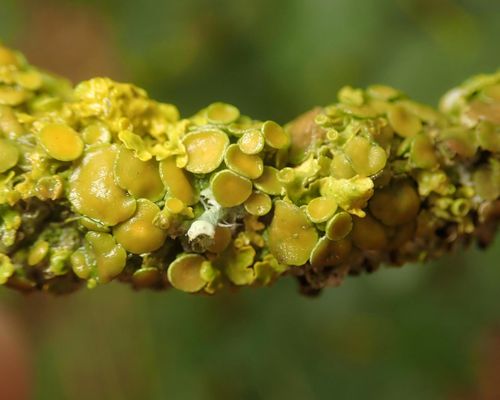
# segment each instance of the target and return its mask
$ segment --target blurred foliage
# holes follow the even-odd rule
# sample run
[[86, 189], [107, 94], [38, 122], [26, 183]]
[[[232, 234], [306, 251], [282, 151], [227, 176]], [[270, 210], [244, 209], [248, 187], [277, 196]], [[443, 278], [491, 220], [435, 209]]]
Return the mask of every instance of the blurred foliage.
[[[500, 289], [500, 242], [485, 251], [472, 250], [442, 259], [439, 263], [384, 270], [373, 275], [350, 279], [340, 288], [325, 291], [321, 297], [310, 300], [297, 295], [292, 279], [281, 282], [271, 289], [250, 290], [214, 297], [194, 297], [177, 293], [134, 292], [118, 285], [83, 292], [67, 298], [26, 297], [1, 292], [2, 301], [22, 316], [30, 333], [36, 373], [35, 398], [178, 399], [307, 399], [342, 398], [413, 399], [474, 398], [479, 384], [477, 348], [500, 324], [498, 297]], [[415, 99], [436, 104], [443, 91], [475, 73], [492, 71], [500, 67], [500, 3], [488, 0], [274, 0], [195, 0], [173, 1], [151, 0], [100, 0], [32, 1], [1, 0], [0, 37], [10, 45], [27, 45], [39, 54], [58, 54], [52, 37], [33, 30], [42, 9], [49, 8], [72, 10], [52, 22], [83, 65], [101, 65], [92, 49], [100, 47], [99, 57], [107, 57], [100, 42], [109, 42], [113, 52], [107, 55], [118, 67], [109, 69], [115, 77], [144, 86], [153, 97], [178, 104], [184, 116], [215, 100], [232, 102], [249, 115], [285, 122], [315, 105], [331, 102], [343, 84], [358, 86], [379, 82], [400, 87]], [[81, 46], [71, 34], [73, 16], [81, 13], [99, 18], [106, 27], [101, 35], [84, 34]], [[63, 66], [66, 53], [44, 59]], [[59, 72], [76, 77], [71, 66]]]

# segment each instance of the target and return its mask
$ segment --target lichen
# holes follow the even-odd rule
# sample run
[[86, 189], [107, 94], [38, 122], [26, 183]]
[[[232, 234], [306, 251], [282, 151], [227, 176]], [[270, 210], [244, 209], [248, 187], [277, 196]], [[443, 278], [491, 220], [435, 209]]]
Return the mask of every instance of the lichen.
[[338, 284], [345, 275], [375, 270], [379, 265], [430, 260], [476, 238], [483, 247], [491, 241], [497, 230], [500, 214], [500, 73], [475, 76], [443, 97], [440, 110], [412, 101], [395, 88], [375, 84], [365, 90], [346, 86], [340, 90], [335, 103], [309, 111], [288, 124], [250, 119], [233, 105], [216, 101], [188, 118], [182, 118], [174, 105], [153, 101], [142, 88], [104, 78], [94, 78], [72, 87], [66, 80], [47, 74], [28, 64], [20, 54], [0, 45], [0, 284], [24, 291], [39, 290], [62, 294], [86, 285], [90, 288], [115, 280], [130, 283], [134, 288], [177, 289], [187, 292], [212, 294], [227, 288], [270, 285], [284, 275], [297, 276], [304, 292], [316, 292], [326, 286]]

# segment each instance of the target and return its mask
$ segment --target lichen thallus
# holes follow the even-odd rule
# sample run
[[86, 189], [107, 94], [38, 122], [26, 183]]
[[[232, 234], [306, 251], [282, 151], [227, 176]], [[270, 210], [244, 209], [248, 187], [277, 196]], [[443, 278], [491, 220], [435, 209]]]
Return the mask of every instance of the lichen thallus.
[[382, 264], [398, 265], [435, 258], [474, 240], [486, 246], [496, 234], [500, 213], [500, 73], [476, 76], [449, 92], [441, 101], [440, 110], [412, 101], [399, 90], [376, 84], [365, 90], [343, 87], [335, 103], [314, 109], [283, 126], [275, 122], [253, 120], [233, 105], [215, 102], [189, 118], [181, 118], [175, 106], [154, 101], [141, 88], [98, 77], [72, 87], [67, 81], [32, 67], [21, 54], [0, 45], [0, 284], [23, 291], [38, 290], [61, 293], [118, 280], [131, 283], [134, 287], [173, 288], [192, 293], [214, 293], [226, 287], [270, 285], [282, 275], [296, 276], [304, 293], [315, 293], [327, 285], [338, 284], [344, 276], [377, 269]]

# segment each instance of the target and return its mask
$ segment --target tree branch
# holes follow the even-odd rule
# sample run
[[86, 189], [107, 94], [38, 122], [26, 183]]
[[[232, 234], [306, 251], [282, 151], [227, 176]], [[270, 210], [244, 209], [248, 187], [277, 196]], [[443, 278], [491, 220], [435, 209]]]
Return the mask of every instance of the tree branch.
[[388, 86], [374, 85], [364, 90], [345, 87], [339, 91], [337, 103], [314, 109], [283, 127], [274, 122], [252, 120], [230, 104], [213, 103], [190, 118], [181, 118], [175, 106], [154, 101], [140, 88], [99, 77], [72, 87], [64, 80], [34, 68], [18, 53], [0, 46], [0, 284], [24, 291], [39, 290], [65, 294], [86, 284], [89, 288], [116, 279], [139, 287], [175, 288], [188, 292], [214, 293], [225, 288], [269, 285], [282, 276], [296, 276], [304, 293], [314, 294], [325, 287], [339, 284], [345, 276], [374, 271], [382, 264], [394, 265], [431, 260], [473, 242], [486, 247], [495, 237], [500, 217], [500, 73], [475, 77], [444, 95], [439, 111], [408, 99], [404, 94]]

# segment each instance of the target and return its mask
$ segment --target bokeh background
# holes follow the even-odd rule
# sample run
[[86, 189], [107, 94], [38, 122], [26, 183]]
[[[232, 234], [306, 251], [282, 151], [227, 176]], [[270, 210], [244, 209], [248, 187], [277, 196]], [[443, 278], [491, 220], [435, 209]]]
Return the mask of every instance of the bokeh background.
[[[348, 279], [341, 287], [325, 291], [319, 298], [309, 299], [298, 295], [294, 280], [285, 279], [268, 289], [249, 289], [213, 297], [197, 297], [176, 293], [135, 292], [119, 283], [57, 299], [38, 294], [26, 296], [0, 289], [0, 389], [0, 399], [32, 398], [37, 399], [380, 399], [500, 399], [500, 236], [486, 252], [473, 249], [451, 255], [435, 263], [383, 269], [372, 275]], [[397, 86], [419, 101], [435, 104], [444, 91], [472, 74], [493, 71], [500, 67], [500, 3], [489, 0], [140, 0], [0, 0], [0, 38], [8, 45], [22, 50], [32, 62], [77, 81], [101, 74], [144, 86], [153, 97], [177, 104], [184, 116], [217, 99], [238, 105], [243, 112], [258, 118], [285, 122], [313, 106], [333, 101], [337, 90], [344, 84], [360, 86], [378, 82]], [[17, 392], [6, 397], [5, 387]]]

